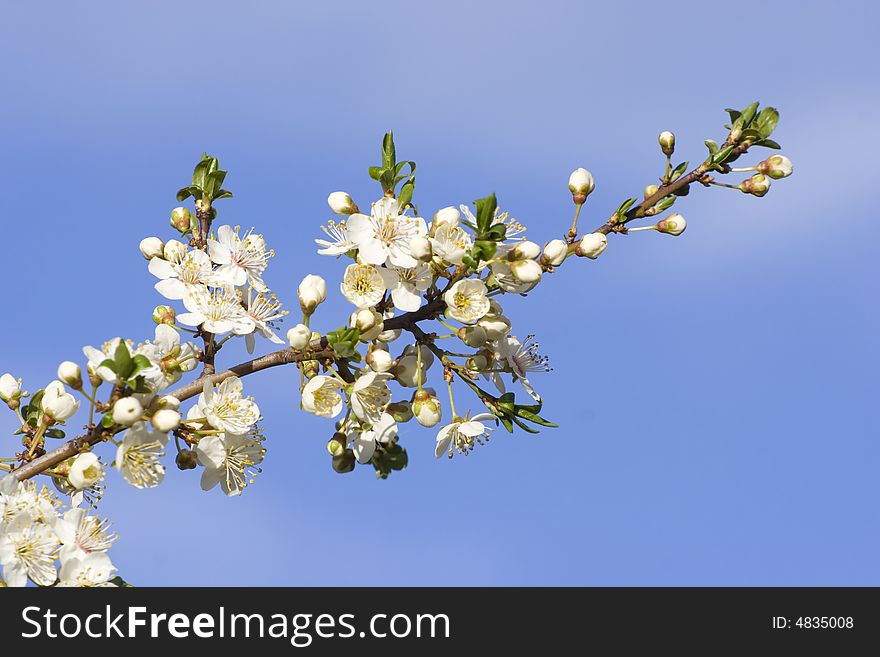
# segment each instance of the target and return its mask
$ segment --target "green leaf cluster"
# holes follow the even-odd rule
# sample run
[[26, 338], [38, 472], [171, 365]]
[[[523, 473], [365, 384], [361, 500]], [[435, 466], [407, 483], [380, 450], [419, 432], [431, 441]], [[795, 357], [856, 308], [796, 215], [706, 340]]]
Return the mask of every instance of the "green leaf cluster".
[[[397, 196], [401, 210], [412, 205], [412, 199], [415, 183], [416, 162], [406, 161], [397, 162], [396, 153], [393, 137], [393, 130], [384, 135], [382, 143], [382, 165], [369, 167], [368, 172], [371, 178], [379, 182], [385, 195]], [[405, 180], [398, 194], [396, 191], [397, 185]]]
[[327, 333], [326, 338], [328, 343], [340, 358], [344, 358], [358, 362], [361, 360], [361, 355], [357, 350], [360, 340], [360, 334], [357, 328], [343, 327]]
[[224, 198], [232, 197], [232, 192], [221, 188], [228, 172], [219, 168], [219, 160], [204, 153], [194, 170], [191, 185], [181, 188], [176, 195], [178, 202], [183, 201], [191, 196], [201, 201], [211, 204], [215, 201]]

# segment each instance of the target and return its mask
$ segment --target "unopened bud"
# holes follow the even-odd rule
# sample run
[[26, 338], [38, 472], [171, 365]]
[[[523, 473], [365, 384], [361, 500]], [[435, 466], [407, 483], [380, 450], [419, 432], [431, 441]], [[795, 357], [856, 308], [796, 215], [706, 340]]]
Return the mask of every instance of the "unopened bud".
[[166, 433], [175, 429], [178, 427], [181, 419], [180, 413], [176, 410], [165, 408], [155, 412], [151, 418], [151, 422], [156, 429], [161, 432]]
[[365, 359], [367, 364], [373, 371], [382, 373], [387, 372], [390, 370], [393, 364], [393, 359], [390, 353], [383, 349], [373, 349], [367, 353]]
[[741, 183], [738, 188], [745, 193], [760, 197], [764, 196], [770, 190], [770, 178], [759, 172]]
[[675, 146], [675, 137], [673, 133], [669, 131], [664, 131], [659, 134], [658, 141], [665, 156], [670, 156], [673, 154]]
[[359, 331], [360, 339], [364, 342], [374, 340], [383, 331], [384, 327], [383, 316], [375, 310], [371, 308], [357, 310], [350, 316], [349, 325]]
[[558, 266], [563, 263], [568, 253], [568, 247], [567, 243], [559, 239], [555, 239], [545, 244], [543, 253], [541, 257], [541, 263], [548, 266]]
[[569, 188], [573, 196], [574, 202], [579, 205], [585, 202], [588, 195], [594, 190], [595, 186], [594, 180], [592, 174], [584, 168], [578, 168], [571, 173], [569, 180]]
[[417, 260], [424, 262], [427, 262], [431, 260], [433, 256], [432, 246], [429, 240], [426, 237], [418, 236], [411, 239], [409, 244], [411, 256]]
[[159, 237], [147, 237], [139, 242], [139, 249], [143, 257], [147, 260], [157, 257], [162, 258], [164, 255], [164, 243]]
[[596, 259], [607, 247], [607, 237], [602, 233], [593, 232], [584, 236], [578, 244], [575, 251], [578, 256], [586, 257], [592, 259]]
[[93, 367], [91, 363], [87, 365], [87, 373], [89, 381], [92, 386], [96, 388], [102, 385], [103, 380], [96, 372]]
[[486, 333], [487, 340], [492, 341], [496, 341], [507, 334], [511, 329], [511, 323], [506, 317], [499, 315], [494, 315], [490, 316], [485, 316], [478, 321], [477, 326], [483, 328]]
[[333, 436], [327, 443], [326, 447], [331, 456], [335, 456], [341, 454], [345, 451], [345, 445], [347, 441], [347, 437], [344, 433], [338, 432], [333, 435]]
[[351, 449], [347, 449], [332, 457], [332, 469], [338, 473], [347, 473], [353, 471], [355, 467], [356, 459], [354, 453]]
[[323, 302], [326, 298], [327, 289], [325, 280], [319, 276], [309, 274], [303, 279], [298, 288], [298, 295], [302, 311], [306, 314], [312, 314], [318, 305]]
[[196, 452], [192, 450], [185, 449], [178, 452], [178, 453], [175, 459], [175, 463], [180, 470], [187, 470], [196, 468], [198, 464], [198, 460]]
[[289, 345], [296, 350], [301, 351], [307, 348], [310, 343], [312, 333], [309, 327], [301, 323], [288, 330], [286, 335]]
[[397, 423], [403, 423], [407, 422], [413, 418], [413, 413], [410, 402], [400, 401], [398, 402], [392, 402], [386, 407], [385, 412], [389, 413]]
[[173, 325], [176, 320], [176, 312], [173, 307], [165, 305], [160, 305], [155, 307], [152, 314], [153, 321], [157, 324], [164, 324]]
[[684, 232], [687, 224], [682, 215], [676, 213], [669, 216], [657, 223], [657, 231], [677, 236]]
[[171, 211], [171, 216], [170, 225], [183, 234], [187, 233], [191, 227], [191, 219], [192, 219], [190, 211], [184, 207], [178, 207]]
[[422, 426], [429, 427], [435, 426], [441, 419], [441, 409], [440, 402], [430, 389], [423, 389], [416, 392], [413, 397], [412, 404], [412, 410], [416, 419]]
[[509, 266], [514, 277], [520, 282], [526, 284], [538, 282], [542, 278], [543, 270], [536, 260], [517, 260], [509, 263]]
[[647, 199], [658, 191], [659, 191], [659, 186], [652, 184], [645, 186], [644, 191], [644, 198]]
[[165, 395], [155, 400], [151, 406], [156, 409], [163, 409], [178, 410], [180, 407], [180, 400], [176, 397], [172, 395]]
[[76, 363], [69, 361], [64, 361], [59, 366], [57, 372], [57, 378], [75, 390], [81, 389], [82, 383], [81, 369]]
[[486, 329], [479, 325], [474, 325], [472, 326], [463, 326], [456, 332], [460, 340], [469, 347], [478, 348], [483, 347], [488, 340]]
[[329, 207], [334, 214], [341, 215], [349, 215], [358, 212], [358, 208], [348, 193], [344, 192], [338, 191], [330, 194], [327, 200]]
[[112, 411], [112, 418], [115, 423], [124, 426], [130, 426], [139, 420], [143, 414], [143, 408], [140, 402], [133, 397], [123, 397], [115, 402]]
[[526, 240], [524, 240], [519, 242], [508, 251], [507, 255], [507, 259], [511, 261], [522, 260], [534, 260], [539, 256], [541, 249], [536, 243]]
[[182, 242], [172, 239], [165, 243], [163, 250], [163, 255], [164, 259], [173, 262], [179, 261], [184, 257], [187, 252], [187, 247]]
[[770, 157], [765, 160], [758, 165], [759, 172], [764, 174], [773, 179], [780, 179], [789, 176], [793, 173], [793, 165], [790, 159], [783, 155], [776, 154]]

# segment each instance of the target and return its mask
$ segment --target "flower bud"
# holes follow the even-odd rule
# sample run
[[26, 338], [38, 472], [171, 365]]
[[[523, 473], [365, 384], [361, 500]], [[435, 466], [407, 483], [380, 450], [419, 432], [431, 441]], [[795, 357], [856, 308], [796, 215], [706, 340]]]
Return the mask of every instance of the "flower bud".
[[541, 249], [536, 243], [526, 240], [524, 240], [517, 243], [507, 253], [507, 258], [509, 261], [524, 260], [535, 260], [540, 254]]
[[0, 399], [8, 404], [11, 402], [17, 402], [23, 395], [21, 388], [21, 380], [14, 378], [10, 373], [5, 373], [0, 378]]
[[759, 172], [764, 174], [773, 179], [780, 179], [789, 176], [793, 173], [793, 165], [790, 159], [783, 155], [778, 154], [770, 157], [765, 160], [758, 165]]
[[572, 172], [569, 181], [569, 188], [573, 196], [574, 202], [579, 205], [585, 202], [586, 198], [595, 189], [595, 184], [591, 173], [583, 168], [579, 168]]
[[657, 231], [677, 236], [684, 232], [687, 224], [685, 220], [681, 215], [676, 213], [669, 216], [657, 223]]
[[658, 191], [659, 191], [659, 186], [652, 184], [645, 186], [644, 191], [644, 199], [647, 199]]
[[309, 327], [301, 323], [288, 330], [286, 335], [289, 345], [296, 350], [301, 351], [307, 348], [310, 343], [312, 333]]
[[542, 276], [543, 270], [536, 260], [518, 260], [509, 263], [510, 270], [514, 277], [520, 282], [526, 284], [539, 282]]
[[356, 458], [352, 449], [345, 449], [342, 453], [334, 455], [332, 458], [332, 468], [338, 473], [347, 473], [355, 470]]
[[758, 173], [741, 183], [738, 188], [745, 193], [760, 197], [764, 196], [770, 190], [770, 179], [766, 176], [764, 174]]
[[347, 438], [345, 434], [340, 432], [336, 432], [326, 445], [327, 450], [331, 456], [336, 456], [342, 454], [345, 450], [345, 445], [347, 441]]
[[103, 384], [103, 380], [96, 372], [91, 363], [87, 364], [87, 373], [90, 384], [95, 388], [99, 387]]
[[362, 341], [367, 342], [376, 339], [379, 334], [383, 331], [384, 327], [383, 316], [375, 310], [371, 308], [357, 310], [350, 316], [349, 325], [353, 328], [358, 329]]
[[416, 391], [413, 397], [412, 402], [412, 410], [415, 418], [422, 426], [430, 428], [438, 424], [441, 419], [441, 408], [439, 400], [432, 394], [434, 390], [426, 389]]
[[466, 364], [468, 369], [477, 372], [483, 372], [489, 370], [492, 366], [494, 362], [494, 356], [491, 351], [484, 349], [468, 359]]
[[198, 464], [198, 458], [196, 453], [194, 450], [184, 449], [179, 451], [175, 459], [176, 466], [181, 470], [195, 469]]
[[57, 378], [61, 381], [75, 390], [79, 390], [82, 386], [81, 368], [76, 363], [69, 361], [64, 361], [59, 366], [57, 372]]
[[568, 252], [568, 247], [567, 243], [559, 239], [555, 239], [545, 244], [543, 253], [541, 257], [541, 263], [547, 266], [560, 266], [564, 261]]
[[303, 374], [306, 379], [311, 379], [319, 374], [319, 365], [317, 361], [313, 360], [303, 361], [300, 366]]
[[470, 347], [477, 348], [484, 346], [488, 340], [486, 330], [482, 326], [476, 325], [471, 326], [464, 326], [459, 329], [457, 334], [464, 344]]
[[309, 274], [303, 279], [298, 288], [298, 294], [301, 308], [303, 312], [308, 315], [312, 314], [317, 306], [325, 300], [327, 291], [325, 280], [319, 276]]
[[433, 256], [432, 246], [429, 240], [426, 237], [418, 236], [411, 239], [409, 245], [411, 256], [417, 260], [424, 262], [429, 262]]
[[187, 251], [187, 247], [182, 242], [172, 239], [165, 243], [163, 250], [163, 256], [165, 260], [172, 261], [179, 261], [184, 257]]
[[673, 154], [675, 146], [675, 138], [673, 133], [668, 131], [664, 131], [659, 134], [658, 141], [665, 156], [670, 156]]
[[[403, 356], [397, 360], [397, 362], [390, 371], [396, 381], [403, 387], [417, 387], [419, 380], [419, 372], [416, 355], [412, 354]], [[426, 368], [423, 361], [421, 376], [421, 380], [424, 381]]]
[[476, 325], [484, 330], [488, 341], [496, 341], [508, 334], [511, 329], [511, 323], [506, 317], [499, 315], [487, 315], [480, 319]]
[[171, 211], [171, 216], [170, 225], [183, 234], [189, 231], [191, 227], [191, 219], [192, 219], [190, 211], [184, 207], [178, 207]]
[[386, 407], [385, 412], [390, 413], [397, 423], [403, 423], [407, 422], [413, 418], [413, 414], [411, 404], [405, 401], [401, 401], [397, 402], [392, 402]]
[[[433, 353], [427, 345], [420, 345], [419, 349], [421, 353], [421, 357], [422, 367], [426, 370], [433, 365], [435, 358]], [[417, 357], [416, 347], [413, 343], [404, 347], [403, 356], [410, 356]]]
[[595, 259], [607, 248], [607, 237], [602, 233], [594, 233], [587, 234], [583, 237], [576, 248], [575, 252], [578, 256], [587, 257], [591, 259]]
[[157, 257], [162, 258], [164, 254], [164, 243], [159, 237], [149, 237], [142, 240], [139, 244], [139, 249], [143, 257], [147, 260]]
[[176, 397], [172, 395], [166, 395], [154, 400], [151, 406], [156, 409], [162, 409], [179, 410], [180, 406], [180, 400]]
[[373, 371], [381, 373], [388, 372], [391, 368], [393, 364], [393, 359], [390, 353], [384, 349], [376, 348], [368, 352], [365, 358], [367, 364]]
[[159, 305], [154, 308], [152, 315], [153, 321], [157, 324], [164, 324], [173, 325], [176, 320], [176, 312], [173, 307], [165, 305]]
[[178, 411], [167, 408], [155, 412], [150, 421], [156, 429], [161, 432], [166, 433], [175, 429], [179, 426], [181, 416]]
[[123, 397], [115, 402], [112, 411], [112, 418], [115, 423], [124, 426], [130, 426], [142, 418], [143, 412], [143, 408], [140, 402], [133, 397]]
[[68, 480], [73, 489], [80, 490], [91, 487], [100, 481], [103, 476], [103, 465], [98, 458], [93, 452], [83, 452], [69, 461]]
[[439, 228], [444, 225], [448, 225], [452, 227], [458, 226], [461, 217], [459, 210], [454, 207], [450, 206], [441, 209], [435, 214], [431, 226], [431, 235], [434, 235]]
[[358, 212], [358, 207], [353, 201], [349, 194], [345, 192], [338, 191], [330, 194], [327, 200], [329, 206], [332, 212], [337, 215], [349, 215]]

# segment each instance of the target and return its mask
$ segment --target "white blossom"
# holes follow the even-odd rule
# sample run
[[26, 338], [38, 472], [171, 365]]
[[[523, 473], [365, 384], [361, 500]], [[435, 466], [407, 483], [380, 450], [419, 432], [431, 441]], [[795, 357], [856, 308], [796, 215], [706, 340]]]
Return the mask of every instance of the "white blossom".
[[159, 237], [149, 237], [143, 239], [139, 244], [139, 249], [142, 255], [146, 260], [150, 260], [155, 257], [163, 257], [164, 253], [164, 243]]
[[[505, 370], [510, 371], [521, 384], [528, 394], [536, 401], [541, 402], [541, 397], [536, 393], [527, 376], [530, 372], [545, 372], [550, 370], [547, 358], [542, 356], [538, 353], [538, 343], [533, 341], [533, 336], [528, 336], [523, 344], [514, 336], [508, 336], [498, 341], [496, 348], [496, 360]], [[503, 393], [503, 384], [500, 388]]]
[[148, 268], [149, 272], [161, 280], [153, 286], [164, 297], [171, 300], [184, 300], [188, 294], [206, 285], [214, 283], [214, 273], [209, 256], [204, 252], [197, 249], [182, 253], [171, 253], [172, 258], [168, 258], [168, 249], [166, 244], [166, 259], [155, 257], [151, 259]]
[[178, 331], [167, 324], [158, 324], [155, 329], [154, 340], [139, 347], [136, 352], [144, 355], [153, 363], [154, 368], [140, 371], [139, 375], [144, 376], [147, 383], [153, 390], [159, 391], [181, 379], [183, 373], [191, 371], [197, 367], [199, 363], [197, 355], [198, 349], [193, 343], [181, 343]]
[[368, 264], [351, 264], [346, 269], [340, 288], [343, 295], [346, 299], [358, 308], [369, 308], [379, 303], [384, 295], [386, 288], [385, 281], [377, 268]]
[[467, 454], [475, 448], [476, 444], [482, 444], [483, 437], [488, 437], [491, 428], [487, 428], [483, 425], [484, 421], [496, 419], [494, 415], [487, 413], [483, 413], [470, 418], [455, 418], [451, 423], [444, 426], [440, 429], [437, 435], [435, 450], [435, 456], [439, 458], [446, 452], [451, 459], [454, 451], [463, 454]]
[[288, 330], [286, 335], [289, 345], [296, 350], [301, 351], [307, 348], [310, 343], [312, 331], [309, 327], [304, 324], [300, 323]]
[[255, 333], [259, 333], [264, 338], [275, 344], [283, 344], [284, 341], [275, 334], [273, 323], [288, 313], [281, 310], [282, 304], [273, 293], [255, 293], [254, 289], [249, 289], [246, 298], [246, 303], [244, 308], [245, 314], [255, 323], [255, 331], [247, 334], [245, 340], [248, 353], [253, 353], [255, 346]]
[[109, 532], [109, 523], [95, 516], [89, 516], [84, 508], [72, 508], [53, 520], [51, 525], [61, 543], [60, 558], [64, 560], [73, 557], [84, 557], [88, 554], [106, 552], [118, 537], [115, 533]]
[[159, 485], [164, 477], [165, 468], [159, 459], [165, 455], [164, 448], [169, 438], [167, 433], [161, 432], [148, 428], [144, 422], [138, 422], [127, 431], [117, 449], [114, 466], [122, 475], [126, 481], [137, 488], [151, 488]]
[[414, 268], [393, 268], [380, 270], [386, 287], [391, 293], [392, 300], [396, 308], [404, 312], [416, 311], [421, 305], [422, 301], [421, 294], [430, 287], [432, 280], [431, 267], [420, 262]]
[[66, 391], [62, 383], [56, 380], [46, 386], [41, 402], [41, 407], [45, 415], [57, 422], [62, 422], [73, 416], [79, 408], [80, 402], [74, 398], [74, 396]]
[[264, 292], [268, 289], [262, 279], [262, 275], [268, 264], [268, 258], [274, 254], [267, 250], [265, 241], [261, 235], [254, 234], [250, 231], [243, 236], [239, 236], [237, 226], [234, 230], [229, 224], [218, 227], [216, 239], [208, 238], [207, 243], [210, 260], [219, 265], [213, 277], [218, 285], [242, 286], [246, 284], [259, 292]]
[[219, 288], [209, 291], [206, 287], [202, 286], [190, 291], [184, 300], [184, 305], [189, 312], [180, 314], [177, 318], [180, 323], [190, 326], [202, 326], [204, 330], [216, 334], [222, 334], [231, 332], [237, 335], [245, 335], [254, 331], [256, 327], [254, 320], [247, 315], [241, 304], [240, 293], [232, 288]]
[[84, 452], [74, 457], [69, 467], [68, 481], [74, 489], [80, 490], [88, 488], [98, 483], [104, 477], [103, 465], [94, 452]]
[[336, 256], [342, 255], [357, 248], [357, 244], [352, 239], [350, 235], [345, 221], [341, 221], [337, 223], [331, 220], [327, 225], [321, 227], [322, 231], [326, 234], [329, 239], [315, 239], [316, 244], [323, 247], [316, 252], [321, 255]]
[[361, 431], [349, 430], [350, 442], [358, 462], [362, 463], [368, 463], [375, 452], [377, 444], [386, 444], [398, 436], [398, 428], [395, 420], [389, 413], [382, 413], [377, 421], [369, 428]]
[[78, 364], [71, 361], [63, 361], [59, 366], [57, 372], [57, 378], [64, 383], [72, 388], [77, 389], [82, 386], [82, 381], [81, 370]]
[[554, 239], [545, 244], [541, 260], [545, 264], [551, 266], [558, 266], [563, 263], [568, 253], [568, 244], [564, 241], [560, 239]]
[[415, 267], [417, 262], [410, 252], [409, 242], [414, 237], [427, 235], [427, 227], [424, 219], [403, 214], [396, 199], [385, 197], [373, 204], [370, 217], [359, 213], [351, 214], [347, 223], [348, 233], [357, 246], [360, 258], [367, 264], [382, 265], [387, 262], [398, 267]]
[[332, 377], [321, 375], [314, 377], [307, 383], [302, 392], [302, 408], [306, 411], [321, 417], [334, 418], [342, 411], [343, 401], [339, 392], [342, 388], [341, 382]]
[[223, 380], [215, 389], [210, 381], [205, 381], [202, 392], [199, 397], [193, 411], [198, 418], [205, 418], [210, 425], [216, 429], [240, 435], [248, 432], [255, 423], [259, 420], [260, 414], [257, 404], [251, 399], [242, 396], [243, 386], [241, 380], [236, 376], [232, 376]]
[[151, 418], [151, 423], [158, 431], [166, 433], [175, 429], [179, 426], [181, 419], [181, 414], [176, 410], [168, 408], [163, 408], [156, 411]]
[[451, 224], [442, 224], [430, 239], [433, 254], [446, 263], [454, 265], [460, 265], [464, 256], [473, 246], [471, 238], [461, 227]]
[[444, 314], [465, 324], [474, 324], [488, 312], [490, 306], [486, 286], [481, 280], [471, 279], [464, 279], [457, 282], [442, 296], [447, 307]]
[[110, 581], [116, 570], [106, 552], [94, 552], [81, 556], [73, 556], [63, 560], [59, 573], [58, 587], [112, 587], [116, 585]]
[[374, 424], [378, 422], [385, 407], [390, 402], [391, 394], [387, 386], [386, 381], [391, 378], [390, 374], [374, 372], [367, 372], [356, 380], [352, 389], [350, 401], [352, 411], [357, 418], [368, 424]]
[[265, 450], [259, 437], [249, 432], [242, 434], [234, 434], [226, 432], [217, 435], [210, 435], [202, 437], [195, 449], [199, 464], [205, 467], [201, 479], [202, 490], [210, 490], [219, 483], [224, 493], [228, 496], [240, 495], [243, 488], [253, 481], [253, 477], [260, 471], [257, 466], [263, 461]]
[[0, 399], [7, 403], [18, 399], [22, 396], [21, 383], [21, 379], [17, 379], [7, 372], [0, 377]]
[[0, 533], [0, 563], [3, 567], [3, 575], [9, 587], [24, 587], [28, 578], [40, 586], [50, 586], [55, 583], [57, 576], [55, 561], [60, 543], [54, 531], [43, 522], [35, 522], [33, 517], [27, 513], [19, 513], [3, 527]]

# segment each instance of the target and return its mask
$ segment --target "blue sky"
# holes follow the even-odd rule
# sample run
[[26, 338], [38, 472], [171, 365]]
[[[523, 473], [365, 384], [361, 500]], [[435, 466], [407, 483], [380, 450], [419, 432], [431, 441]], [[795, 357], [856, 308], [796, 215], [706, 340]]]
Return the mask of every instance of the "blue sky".
[[[763, 3], [738, 12], [736, 5], [632, 2], [456, 3], [142, 3], [5, 1], [0, 29], [2, 137], [0, 141], [0, 219], [5, 229], [5, 321], [0, 324], [0, 370], [15, 372], [34, 390], [53, 377], [58, 362], [118, 334], [139, 340], [151, 336], [150, 310], [161, 301], [136, 247], [142, 236], [167, 233], [167, 216], [203, 149], [220, 158], [235, 198], [220, 205], [220, 221], [258, 227], [278, 253], [265, 278], [294, 307], [296, 284], [308, 272], [323, 274], [333, 289], [342, 275], [339, 263], [316, 256], [311, 241], [328, 215], [327, 193], [345, 188], [364, 206], [377, 192], [367, 175], [383, 131], [394, 128], [400, 156], [419, 162], [416, 201], [425, 213], [493, 192], [539, 243], [562, 234], [571, 218], [567, 176], [578, 165], [592, 170], [598, 184], [585, 209], [587, 224], [598, 224], [623, 200], [657, 178], [662, 162], [655, 139], [659, 130], [674, 130], [681, 158], [702, 159], [704, 138], [723, 139], [724, 108], [759, 100], [782, 110], [778, 139], [797, 170], [761, 200], [720, 189], [696, 189], [676, 206], [690, 226], [678, 240], [648, 232], [614, 240], [600, 260], [570, 262], [529, 297], [505, 302], [518, 334], [536, 333], [556, 370], [535, 380], [560, 428], [536, 435], [502, 434], [467, 459], [433, 459], [433, 432], [406, 425], [402, 440], [411, 455], [408, 470], [380, 482], [365, 468], [343, 477], [331, 471], [324, 447], [330, 424], [297, 411], [296, 370], [278, 368], [245, 382], [264, 412], [269, 451], [262, 476], [239, 500], [200, 492], [197, 474], [172, 469], [161, 488], [138, 492], [110, 472], [103, 509], [122, 536], [112, 553], [122, 575], [136, 584], [811, 585], [880, 584], [876, 420], [878, 231], [873, 202], [877, 91], [869, 29], [880, 17], [871, 2]], [[316, 325], [331, 330], [350, 309], [337, 299], [322, 306]], [[245, 354], [224, 348], [227, 365]]]

